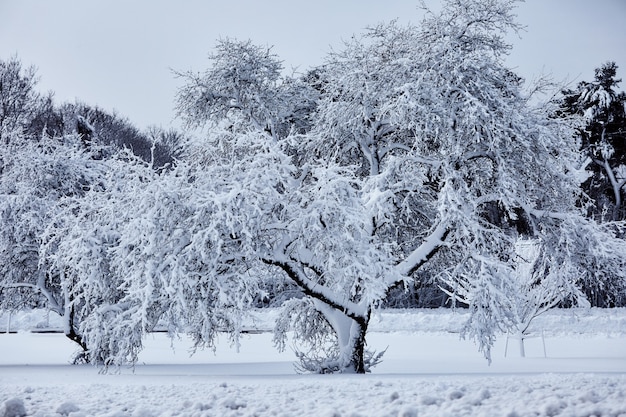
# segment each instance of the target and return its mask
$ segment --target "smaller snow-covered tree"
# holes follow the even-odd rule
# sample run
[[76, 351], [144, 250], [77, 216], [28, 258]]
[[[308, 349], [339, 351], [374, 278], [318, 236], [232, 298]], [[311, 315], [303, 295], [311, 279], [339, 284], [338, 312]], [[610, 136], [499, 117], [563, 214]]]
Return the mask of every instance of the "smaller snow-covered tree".
[[[575, 89], [563, 91], [556, 114], [562, 117], [580, 117], [580, 124], [577, 130], [581, 150], [588, 158], [588, 174], [581, 186], [587, 197], [584, 203], [589, 216], [600, 222], [610, 223], [626, 219], [623, 200], [626, 196], [626, 105], [626, 93], [617, 91], [620, 80], [616, 79], [617, 67], [614, 62], [608, 62], [596, 69], [594, 82], [580, 82]], [[592, 305], [604, 307], [622, 305], [626, 302], [626, 291], [619, 277], [612, 274], [600, 273], [593, 279], [580, 280], [584, 292]], [[620, 223], [604, 227], [620, 230]]]
[[74, 136], [67, 136], [60, 138], [44, 137], [37, 142], [29, 141], [20, 145], [14, 144], [2, 149], [4, 159], [8, 162], [0, 175], [0, 212], [2, 217], [0, 237], [0, 269], [1, 285], [5, 290], [18, 288], [29, 289], [45, 298], [47, 307], [65, 318], [65, 334], [84, 348], [78, 329], [74, 313], [67, 301], [72, 298], [69, 289], [59, 273], [53, 273], [47, 269], [47, 258], [39, 253], [43, 234], [57, 213], [64, 199], [69, 198], [80, 198], [90, 188], [97, 185], [100, 172], [100, 163], [92, 159], [90, 154], [81, 149], [78, 138]]
[[[172, 335], [179, 333], [191, 334], [197, 347], [212, 347], [219, 332], [227, 332], [237, 344], [242, 319], [258, 293], [256, 273], [253, 267], [243, 264], [233, 265], [242, 255], [237, 255], [238, 239], [233, 237], [232, 214], [218, 209], [224, 202], [215, 201], [216, 189], [221, 185], [215, 176], [201, 177], [183, 162], [174, 169], [157, 173], [148, 165], [127, 153], [107, 160], [99, 189], [91, 189], [79, 199], [67, 200], [53, 225], [47, 228], [45, 247], [50, 270], [60, 274], [73, 295], [70, 304], [80, 319], [80, 329], [86, 348], [86, 361], [108, 367], [135, 363], [143, 345], [143, 337], [158, 325], [166, 326]], [[216, 238], [223, 235], [231, 247], [221, 247], [215, 244]]]
[[514, 251], [495, 268], [478, 270], [478, 277], [452, 280], [442, 276], [442, 280], [453, 290], [445, 291], [452, 297], [473, 309], [477, 303], [489, 303], [493, 306], [487, 311], [498, 315], [494, 316], [477, 311], [476, 321], [469, 321], [467, 331], [475, 333], [479, 337], [493, 337], [480, 331], [483, 322], [495, 322], [499, 331], [515, 335], [520, 342], [520, 353], [524, 357], [524, 340], [530, 331], [532, 321], [540, 315], [558, 306], [590, 306], [584, 290], [589, 282], [611, 280], [620, 288], [626, 283], [626, 242], [622, 237], [625, 225], [621, 223], [597, 223], [578, 214], [541, 213], [544, 218], [540, 227], [530, 236], [519, 235], [515, 241]]
[[626, 218], [623, 203], [626, 191], [626, 94], [616, 90], [621, 80], [616, 79], [617, 65], [613, 62], [608, 62], [595, 70], [595, 81], [579, 83], [575, 90], [563, 90], [559, 115], [578, 115], [583, 117], [583, 125], [579, 130], [582, 150], [590, 159], [591, 176], [583, 185], [585, 192], [595, 201], [590, 214], [600, 220], [622, 220]]
[[[41, 234], [41, 256], [46, 261], [43, 265], [49, 275], [58, 277], [64, 293], [64, 309], [72, 314], [76, 331], [81, 336], [81, 343], [85, 351], [78, 359], [103, 363], [107, 350], [112, 348], [101, 339], [94, 343], [91, 331], [97, 327], [92, 323], [95, 311], [108, 310], [115, 310], [115, 303], [124, 295], [116, 278], [110, 252], [119, 240], [119, 231], [104, 220], [117, 219], [114, 225], [118, 225], [124, 211], [119, 206], [115, 214], [108, 213], [109, 206], [104, 206], [98, 198], [105, 194], [112, 200], [122, 187], [125, 180], [131, 187], [132, 173], [142, 174], [145, 182], [152, 178], [152, 170], [136, 159], [130, 152], [123, 153], [103, 160], [98, 159], [99, 173], [94, 186], [87, 189], [79, 196], [69, 196], [62, 201]], [[110, 329], [98, 322], [100, 334], [106, 335]]]

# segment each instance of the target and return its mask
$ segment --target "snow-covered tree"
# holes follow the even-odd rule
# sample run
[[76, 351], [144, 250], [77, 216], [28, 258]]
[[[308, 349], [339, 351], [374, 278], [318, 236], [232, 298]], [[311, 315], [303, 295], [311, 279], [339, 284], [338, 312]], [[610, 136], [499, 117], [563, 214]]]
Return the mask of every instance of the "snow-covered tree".
[[[574, 90], [564, 90], [559, 100], [559, 107], [555, 113], [560, 117], [572, 118], [577, 116], [581, 119], [577, 128], [577, 139], [582, 152], [587, 156], [589, 175], [582, 184], [582, 188], [586, 195], [585, 205], [589, 216], [600, 222], [624, 221], [626, 217], [623, 201], [626, 195], [626, 93], [616, 91], [620, 80], [616, 78], [617, 67], [614, 62], [607, 62], [595, 71], [595, 78], [593, 82], [581, 82]], [[626, 302], [626, 289], [619, 275], [609, 274], [599, 274], [592, 278], [588, 276], [580, 284], [592, 305], [602, 307], [622, 305]], [[620, 229], [620, 223], [603, 226], [616, 230]]]
[[623, 202], [626, 194], [626, 93], [616, 91], [621, 80], [616, 79], [617, 65], [613, 62], [608, 62], [595, 70], [595, 81], [579, 83], [576, 89], [563, 91], [559, 112], [561, 116], [579, 115], [584, 119], [581, 127], [578, 131], [580, 136], [582, 149], [590, 159], [590, 177], [584, 184], [584, 190], [594, 201], [590, 214], [600, 220], [626, 220], [626, 213]]
[[[522, 217], [539, 222], [538, 209], [564, 213], [573, 213], [582, 161], [570, 139], [572, 133], [565, 124], [545, 117], [545, 110], [530, 108], [520, 89], [521, 80], [501, 63], [508, 47], [501, 41], [501, 30], [517, 27], [511, 16], [511, 2], [448, 2], [441, 15], [429, 15], [420, 27], [399, 27], [395, 24], [375, 26], [364, 39], [354, 39], [341, 51], [330, 56], [327, 63], [319, 69], [321, 90], [313, 132], [302, 142], [309, 156], [324, 158], [346, 167], [353, 166], [360, 181], [358, 194], [362, 201], [367, 242], [373, 247], [391, 247], [385, 265], [393, 265], [392, 271], [375, 282], [381, 298], [367, 299], [352, 298], [371, 308], [391, 289], [424, 272], [443, 275], [452, 288], [463, 282], [471, 288], [471, 297], [465, 298], [474, 313], [467, 329], [469, 334], [477, 339], [487, 355], [498, 323], [510, 323], [499, 295], [490, 291], [501, 280], [511, 281], [515, 236], [502, 223], [515, 223]], [[350, 340], [342, 349], [353, 353], [361, 342], [354, 335], [367, 328], [370, 310], [363, 307], [359, 315], [356, 308], [338, 302], [334, 312], [326, 306], [318, 308], [330, 323], [346, 311], [344, 331], [337, 325], [337, 340]], [[490, 219], [494, 206], [500, 219]], [[331, 273], [316, 265], [325, 277]], [[549, 233], [559, 233], [556, 224]]]
[[[77, 328], [82, 337], [85, 349], [84, 360], [107, 366], [135, 362], [145, 333], [152, 331], [168, 307], [166, 303], [160, 303], [159, 292], [154, 276], [157, 263], [170, 261], [165, 254], [168, 248], [167, 239], [177, 237], [170, 227], [180, 227], [174, 212], [163, 212], [162, 204], [167, 204], [167, 199], [160, 190], [159, 176], [152, 167], [127, 150], [102, 160], [98, 186], [91, 188], [78, 198], [66, 198], [42, 235], [42, 252], [49, 273], [60, 276], [70, 295], [67, 304], [77, 319]], [[158, 213], [163, 213], [165, 217], [155, 220]], [[154, 203], [161, 198], [165, 198], [164, 202]], [[151, 240], [145, 242], [147, 235]]]
[[253, 266], [232, 263], [245, 255], [236, 242], [227, 247], [219, 247], [218, 238], [224, 234], [230, 238], [236, 227], [229, 223], [233, 216], [219, 207], [232, 203], [227, 199], [223, 202], [214, 200], [221, 187], [218, 175], [200, 176], [184, 163], [174, 169], [158, 173], [151, 166], [128, 152], [104, 159], [98, 187], [93, 187], [80, 197], [65, 199], [56, 216], [43, 233], [43, 253], [50, 274], [58, 275], [71, 294], [68, 304], [78, 319], [77, 324], [85, 346], [87, 361], [109, 367], [136, 362], [143, 345], [143, 337], [159, 324], [165, 326], [172, 334], [185, 333], [193, 336], [197, 347], [212, 347], [218, 332], [229, 332], [236, 345], [241, 328], [241, 320], [258, 293], [256, 272]]
[[[210, 121], [208, 153], [224, 150], [226, 157], [209, 158], [206, 172], [224, 183], [223, 194], [237, 196], [237, 205], [223, 208], [239, 215], [232, 234], [218, 236], [248, 242], [247, 264], [256, 259], [282, 272], [300, 287], [306, 298], [289, 304], [278, 328], [277, 343], [284, 346], [284, 335], [292, 322], [301, 341], [313, 347], [314, 361], [302, 354], [304, 367], [320, 372], [345, 371], [365, 372], [379, 357], [365, 350], [365, 337], [372, 311], [392, 289], [405, 284], [424, 271], [443, 276], [453, 290], [461, 287], [473, 313], [466, 329], [487, 354], [500, 324], [512, 323], [505, 303], [493, 289], [506, 282], [515, 287], [514, 269], [516, 233], [512, 225], [523, 221], [535, 233], [541, 232], [552, 239], [563, 234], [566, 222], [582, 219], [576, 208], [583, 160], [571, 138], [573, 130], [563, 121], [547, 117], [548, 111], [531, 107], [521, 90], [521, 80], [502, 63], [508, 47], [501, 38], [507, 29], [517, 29], [510, 1], [448, 1], [440, 14], [428, 14], [419, 27], [388, 24], [372, 28], [363, 39], [355, 38], [340, 51], [330, 55], [326, 64], [314, 71], [313, 85], [319, 95], [310, 131], [278, 138], [270, 127], [279, 111], [272, 108], [279, 80], [277, 64], [264, 61], [263, 68], [273, 68], [270, 84], [246, 75], [241, 85], [220, 81], [226, 67], [234, 75], [255, 67], [246, 63], [222, 49], [205, 76], [211, 83], [192, 82], [179, 97], [179, 109], [191, 119]], [[557, 258], [572, 281], [571, 254]], [[229, 93], [214, 93], [215, 86], [236, 85]], [[560, 254], [557, 246], [548, 253]], [[265, 167], [252, 175], [254, 167]]]
[[[599, 225], [590, 220], [575, 216], [559, 221], [560, 233], [543, 233], [538, 229], [533, 237], [519, 236], [515, 244], [515, 256], [510, 264], [504, 264], [489, 273], [494, 277], [488, 282], [489, 291], [494, 293], [499, 305], [499, 315], [496, 320], [501, 331], [513, 334], [520, 344], [520, 354], [524, 357], [524, 341], [533, 330], [531, 324], [535, 318], [557, 306], [570, 305], [588, 306], [589, 302], [583, 291], [585, 287], [584, 283], [593, 280], [602, 281], [608, 279], [617, 281], [623, 286], [626, 282], [626, 275], [623, 271], [626, 266], [626, 241], [618, 237], [624, 233], [624, 225], [603, 223]], [[448, 284], [455, 290], [450, 295], [466, 303], [471, 305], [474, 294], [475, 284], [468, 278], [464, 280], [449, 280]]]
[[61, 275], [48, 270], [46, 257], [41, 255], [40, 250], [43, 233], [57, 213], [63, 200], [67, 198], [79, 198], [92, 186], [97, 186], [101, 163], [92, 159], [90, 154], [83, 150], [76, 135], [59, 138], [51, 138], [44, 136], [38, 141], [28, 141], [20, 143], [16, 140], [0, 149], [5, 164], [0, 175], [0, 214], [2, 218], [0, 225], [0, 285], [2, 291], [29, 290], [45, 299], [46, 307], [64, 317], [66, 323], [65, 334], [84, 348], [74, 315], [68, 300], [72, 297]]

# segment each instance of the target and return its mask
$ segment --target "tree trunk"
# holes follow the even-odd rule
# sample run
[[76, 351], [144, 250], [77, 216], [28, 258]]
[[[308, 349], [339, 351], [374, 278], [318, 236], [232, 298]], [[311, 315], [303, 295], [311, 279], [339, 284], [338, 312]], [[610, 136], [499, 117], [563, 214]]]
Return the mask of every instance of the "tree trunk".
[[83, 350], [82, 355], [86, 355], [88, 349], [85, 342], [80, 334], [76, 330], [74, 323], [74, 308], [73, 305], [70, 309], [66, 310], [66, 314], [68, 314], [67, 321], [68, 319], [68, 324], [65, 330], [65, 334], [67, 338], [78, 344]]
[[352, 362], [354, 365], [354, 369], [355, 373], [360, 374], [364, 374], [369, 370], [367, 366], [366, 368], [365, 347], [366, 342], [365, 338], [368, 324], [366, 321], [365, 325], [359, 325], [358, 334], [356, 338], [354, 338], [353, 351], [352, 358], [353, 358]]
[[72, 328], [69, 333], [66, 333], [66, 337], [68, 338], [79, 345], [83, 350], [86, 353], [88, 349], [80, 334], [79, 334]]
[[520, 357], [524, 358], [525, 356], [524, 336], [524, 335], [523, 331], [522, 333], [521, 331], [519, 334], [519, 347]]
[[364, 320], [358, 322], [352, 318], [346, 317], [349, 322], [350, 320], [350, 325], [345, 327], [336, 328], [337, 336], [340, 343], [340, 354], [342, 358], [346, 358], [345, 364], [341, 370], [342, 373], [352, 373], [363, 374], [369, 371], [369, 366], [366, 357], [366, 336], [368, 321]]
[[327, 305], [319, 300], [315, 300], [316, 307], [324, 316], [335, 332], [337, 337], [337, 342], [339, 350], [338, 355], [338, 364], [339, 372], [344, 373], [354, 373], [363, 374], [369, 371], [369, 364], [366, 355], [366, 335], [370, 317], [370, 313], [369, 309], [366, 316], [360, 316], [356, 319], [348, 316], [342, 312]]

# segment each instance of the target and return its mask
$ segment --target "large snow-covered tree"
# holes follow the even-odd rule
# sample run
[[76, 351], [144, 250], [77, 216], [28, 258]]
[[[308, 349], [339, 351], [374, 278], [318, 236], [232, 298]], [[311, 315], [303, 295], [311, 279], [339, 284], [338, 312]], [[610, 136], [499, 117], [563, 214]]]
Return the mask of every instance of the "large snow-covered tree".
[[[545, 253], [558, 254], [559, 267], [568, 273], [558, 279], [573, 281], [572, 255], [549, 245], [567, 229], [564, 224], [584, 219], [576, 207], [584, 163], [572, 139], [572, 130], [564, 121], [549, 118], [547, 109], [531, 107], [521, 88], [522, 81], [502, 63], [509, 46], [503, 40], [504, 31], [517, 28], [510, 1], [448, 1], [440, 14], [429, 13], [420, 26], [401, 27], [394, 23], [374, 27], [362, 38], [354, 38], [307, 78], [313, 90], [307, 97], [318, 95], [310, 129], [297, 135], [277, 136], [274, 128], [283, 108], [294, 108], [290, 101], [275, 99], [284, 84], [277, 61], [249, 43], [221, 44], [210, 68], [202, 77], [191, 77], [179, 96], [179, 110], [192, 121], [209, 123], [205, 153], [226, 153], [207, 162], [204, 174], [220, 180], [220, 199], [236, 197], [236, 205], [221, 206], [234, 216], [231, 233], [215, 235], [222, 246], [228, 239], [246, 249], [239, 258], [225, 254], [230, 261], [261, 262], [283, 273], [301, 288], [306, 298], [289, 303], [278, 326], [277, 343], [283, 344], [285, 331], [295, 325], [296, 335], [314, 351], [301, 353], [305, 368], [321, 372], [346, 371], [365, 372], [379, 357], [365, 350], [365, 336], [372, 312], [390, 290], [402, 285], [424, 270], [443, 276], [455, 295], [469, 304], [472, 314], [467, 331], [488, 355], [497, 327], [512, 321], [495, 288], [513, 279], [516, 233], [513, 225], [522, 223], [537, 236]], [[549, 289], [550, 276], [541, 279]], [[245, 60], [256, 56], [255, 65]], [[584, 248], [584, 239], [575, 242]]]
[[[531, 228], [551, 236], [561, 232], [560, 223], [569, 216], [582, 220], [575, 208], [582, 161], [571, 141], [571, 130], [561, 122], [545, 118], [546, 109], [532, 109], [520, 90], [521, 80], [501, 63], [508, 47], [502, 42], [499, 30], [516, 27], [511, 15], [511, 2], [449, 2], [440, 15], [427, 17], [419, 28], [382, 25], [372, 29], [364, 39], [353, 39], [342, 51], [332, 54], [318, 73], [321, 93], [314, 130], [303, 143], [309, 155], [332, 160], [343, 166], [356, 166], [355, 174], [362, 180], [359, 196], [367, 201], [369, 239], [377, 245], [394, 247], [390, 260], [395, 274], [389, 274], [378, 284], [389, 290], [416, 273], [426, 271], [444, 276], [450, 287], [468, 290], [461, 299], [469, 304], [474, 313], [467, 332], [477, 338], [487, 355], [496, 323], [509, 326], [513, 321], [494, 288], [505, 282], [518, 287], [511, 273], [515, 266], [514, 234], [501, 223], [529, 223]], [[368, 313], [346, 327], [366, 328]], [[552, 285], [549, 275], [540, 281], [546, 290]], [[576, 279], [571, 273], [559, 278], [572, 282]], [[572, 259], [561, 257], [561, 262], [568, 264]], [[558, 296], [565, 297], [570, 294], [565, 290]], [[351, 311], [344, 305], [337, 310]]]
[[[529, 286], [549, 304], [554, 287], [562, 301], [574, 294], [579, 273], [596, 274], [600, 262], [603, 273], [624, 275], [624, 253], [608, 250], [617, 239], [616, 229], [602, 228], [584, 218], [580, 191], [584, 162], [567, 121], [549, 117], [551, 110], [532, 107], [522, 91], [520, 79], [502, 63], [509, 46], [502, 39], [507, 30], [516, 30], [512, 1], [449, 0], [439, 14], [428, 13], [419, 26], [380, 25], [355, 38], [302, 79], [283, 76], [281, 64], [268, 48], [233, 40], [220, 41], [204, 74], [181, 74], [186, 81], [178, 96], [178, 110], [190, 126], [203, 127], [203, 137], [188, 143], [176, 168], [159, 174], [143, 172], [140, 164], [111, 172], [102, 189], [90, 189], [75, 206], [69, 206], [58, 229], [48, 229], [51, 267], [70, 277], [85, 298], [72, 304], [85, 313], [83, 332], [93, 361], [115, 364], [136, 360], [142, 336], [160, 321], [174, 331], [191, 332], [199, 346], [211, 346], [218, 330], [229, 330], [235, 343], [244, 313], [258, 296], [261, 282], [274, 276], [289, 279], [303, 295], [286, 303], [276, 326], [275, 343], [284, 348], [288, 334], [293, 334], [304, 371], [366, 373], [381, 357], [365, 347], [371, 314], [390, 293], [425, 275], [439, 277], [452, 296], [468, 304], [472, 314], [465, 330], [488, 356], [496, 331], [518, 325], [509, 302], [511, 294], [523, 293], [528, 280], [518, 280], [516, 243], [521, 232], [536, 242], [538, 266]], [[605, 242], [597, 251], [586, 247], [589, 241]]]

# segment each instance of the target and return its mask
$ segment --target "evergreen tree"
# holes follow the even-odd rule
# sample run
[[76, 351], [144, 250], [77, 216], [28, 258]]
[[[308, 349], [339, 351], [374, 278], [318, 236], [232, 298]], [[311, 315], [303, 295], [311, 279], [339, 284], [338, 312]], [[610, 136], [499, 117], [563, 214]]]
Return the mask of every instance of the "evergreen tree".
[[582, 81], [574, 90], [564, 90], [559, 113], [562, 116], [577, 115], [583, 117], [583, 124], [578, 130], [582, 149], [589, 158], [591, 175], [583, 184], [583, 189], [592, 200], [588, 213], [598, 220], [626, 220], [626, 207], [624, 203], [626, 190], [626, 93], [617, 91], [621, 79], [616, 79], [617, 65], [613, 62], [608, 62], [595, 70], [595, 79], [591, 82]]

